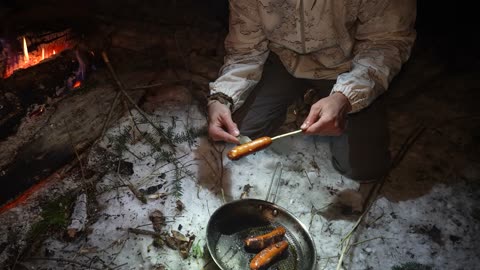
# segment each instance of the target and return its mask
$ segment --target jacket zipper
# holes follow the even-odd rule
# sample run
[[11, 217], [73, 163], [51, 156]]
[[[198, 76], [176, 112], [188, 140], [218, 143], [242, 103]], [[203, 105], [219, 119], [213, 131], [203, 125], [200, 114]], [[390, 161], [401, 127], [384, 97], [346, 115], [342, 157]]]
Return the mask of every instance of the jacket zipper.
[[[303, 9], [304, 11], [304, 5], [303, 0], [299, 0], [300, 2], [299, 10], [300, 20], [300, 35], [302, 47], [302, 53], [305, 54], [306, 52], [305, 38], [304, 29], [304, 14]], [[295, 74], [299, 64], [301, 55], [297, 55], [297, 56], [293, 69], [293, 74]]]
[[302, 0], [300, 0], [300, 33], [302, 48], [302, 53], [305, 54], [306, 52], [305, 35], [304, 30], [305, 26], [304, 9], [304, 1]]

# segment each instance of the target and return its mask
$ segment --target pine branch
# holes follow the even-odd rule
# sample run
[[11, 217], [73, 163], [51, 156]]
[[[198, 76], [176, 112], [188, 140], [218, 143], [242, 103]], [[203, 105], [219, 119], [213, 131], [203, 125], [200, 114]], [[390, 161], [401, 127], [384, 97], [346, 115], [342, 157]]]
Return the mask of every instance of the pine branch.
[[[131, 115], [137, 130], [139, 125], [144, 124], [148, 124], [153, 128], [153, 132], [141, 132], [145, 142], [151, 146], [153, 151], [153, 156], [157, 164], [162, 161], [173, 164], [175, 171], [174, 179], [172, 183], [173, 187], [172, 194], [177, 198], [182, 196], [183, 192], [181, 180], [186, 176], [193, 177], [193, 173], [185, 169], [176, 157], [176, 145], [186, 142], [191, 146], [194, 144], [196, 138], [206, 133], [206, 128], [195, 128], [191, 127], [187, 128], [182, 132], [176, 133], [178, 117], [172, 115], [170, 125], [153, 124], [158, 121], [152, 121], [148, 115], [140, 108], [126, 92], [124, 86], [118, 77], [110, 62], [106, 53], [102, 51], [102, 57], [118, 87], [119, 92], [130, 102], [140, 115], [142, 119], [136, 119]], [[113, 150], [121, 157], [124, 152], [128, 150], [127, 144], [133, 141], [131, 131], [132, 127], [126, 127], [121, 131], [119, 135], [109, 138], [113, 143]]]
[[127, 126], [122, 129], [118, 135], [113, 135], [107, 136], [107, 137], [112, 144], [112, 148], [116, 154], [120, 157], [121, 157], [124, 152], [128, 150], [128, 148], [127, 144], [131, 142], [132, 141], [131, 128], [130, 126]]

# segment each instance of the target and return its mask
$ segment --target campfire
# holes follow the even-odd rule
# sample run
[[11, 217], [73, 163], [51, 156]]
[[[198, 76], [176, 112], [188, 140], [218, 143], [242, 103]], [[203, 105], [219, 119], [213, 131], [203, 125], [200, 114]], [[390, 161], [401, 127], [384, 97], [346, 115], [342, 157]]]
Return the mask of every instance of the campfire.
[[25, 35], [22, 35], [13, 40], [1, 39], [1, 44], [0, 42], [3, 57], [1, 61], [0, 68], [3, 67], [2, 74], [2, 78], [7, 78], [13, 74], [16, 70], [28, 68], [57, 55], [65, 50], [70, 49], [75, 45], [75, 35], [73, 35], [70, 29], [62, 31], [46, 31], [38, 33], [29, 33]]

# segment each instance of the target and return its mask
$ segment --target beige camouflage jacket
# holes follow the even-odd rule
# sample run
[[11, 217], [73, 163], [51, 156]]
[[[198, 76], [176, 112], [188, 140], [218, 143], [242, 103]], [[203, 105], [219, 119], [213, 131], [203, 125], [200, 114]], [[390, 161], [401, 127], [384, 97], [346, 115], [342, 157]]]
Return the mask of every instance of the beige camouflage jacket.
[[387, 88], [391, 80], [399, 71], [402, 65], [409, 57], [416, 35], [414, 28], [416, 13], [416, 0], [230, 0], [230, 28], [225, 43], [226, 51], [225, 62], [216, 81], [210, 83], [211, 95], [220, 92], [232, 98], [234, 102], [233, 110], [238, 109], [244, 102], [249, 93], [261, 78], [262, 69], [270, 51], [277, 54], [289, 72], [295, 77], [313, 79], [337, 79], [331, 93], [340, 92], [347, 96], [352, 105], [352, 112], [356, 112], [366, 107]]

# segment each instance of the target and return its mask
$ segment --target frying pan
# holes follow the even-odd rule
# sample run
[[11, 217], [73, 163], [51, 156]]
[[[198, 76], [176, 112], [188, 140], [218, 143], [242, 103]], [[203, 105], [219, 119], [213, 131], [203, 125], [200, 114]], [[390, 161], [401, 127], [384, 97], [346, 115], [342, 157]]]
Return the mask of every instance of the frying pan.
[[252, 199], [242, 199], [230, 202], [218, 208], [211, 216], [207, 225], [207, 235], [206, 239], [208, 249], [212, 258], [219, 268], [223, 270], [244, 270], [249, 268], [250, 261], [258, 253], [247, 250], [244, 246], [243, 240], [250, 236], [263, 234], [268, 232], [279, 226], [283, 226], [286, 230], [285, 237], [289, 244], [287, 251], [282, 254], [281, 257], [264, 269], [295, 270], [310, 270], [315, 269], [316, 259], [316, 251], [313, 240], [305, 226], [293, 215], [287, 210], [277, 205], [273, 202], [267, 201], [269, 197], [272, 185], [277, 169], [275, 170], [266, 200]]

